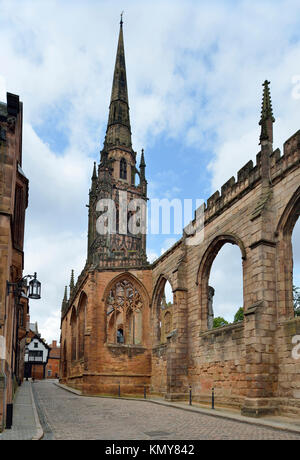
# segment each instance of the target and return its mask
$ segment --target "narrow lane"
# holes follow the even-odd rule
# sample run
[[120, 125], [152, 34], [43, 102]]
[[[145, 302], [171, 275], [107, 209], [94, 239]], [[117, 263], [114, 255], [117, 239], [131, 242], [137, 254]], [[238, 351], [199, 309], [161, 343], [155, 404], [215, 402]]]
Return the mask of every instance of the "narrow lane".
[[39, 415], [45, 434], [44, 439], [63, 440], [214, 440], [300, 440], [300, 435], [246, 423], [222, 419], [218, 417], [188, 412], [174, 408], [162, 406], [143, 401], [132, 401], [91, 397], [81, 397], [60, 388], [50, 381], [38, 381], [33, 384], [35, 398]]

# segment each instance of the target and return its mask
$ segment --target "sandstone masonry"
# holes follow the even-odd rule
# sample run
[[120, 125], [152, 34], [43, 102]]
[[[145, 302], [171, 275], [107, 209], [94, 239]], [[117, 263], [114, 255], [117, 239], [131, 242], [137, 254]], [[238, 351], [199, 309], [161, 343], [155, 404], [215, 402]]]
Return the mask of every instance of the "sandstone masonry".
[[[264, 83], [260, 141], [261, 149], [256, 158], [256, 164], [250, 161], [218, 191], [212, 195], [198, 212], [203, 218], [203, 228], [198, 228], [197, 216], [176, 244], [151, 265], [147, 263], [145, 255], [145, 239], [141, 236], [123, 235], [119, 232], [112, 236], [98, 237], [95, 232], [95, 222], [98, 216], [95, 203], [102, 197], [116, 197], [117, 190], [127, 190], [130, 196], [147, 197], [144, 154], [138, 171], [131, 143], [122, 24], [121, 24], [108, 126], [98, 172], [94, 169], [90, 195], [88, 256], [86, 265], [76, 283], [71, 276], [69, 299], [66, 291], [62, 306], [61, 333], [61, 381], [90, 394], [142, 394], [145, 389], [152, 394], [159, 394], [170, 400], [187, 398], [191, 386], [195, 400], [208, 402], [214, 386], [218, 403], [240, 408], [243, 414], [257, 416], [269, 413], [300, 414], [300, 360], [293, 358], [294, 337], [300, 334], [300, 320], [294, 317], [292, 290], [292, 233], [300, 210], [300, 130], [286, 141], [282, 152], [273, 149], [273, 115], [268, 81]], [[208, 310], [209, 276], [212, 263], [225, 243], [237, 245], [240, 249], [243, 268], [244, 321], [217, 329], [208, 329]], [[171, 284], [174, 297], [171, 313], [171, 331], [162, 333], [161, 308], [164, 288], [167, 281]], [[134, 178], [138, 173], [141, 183], [136, 187]]]

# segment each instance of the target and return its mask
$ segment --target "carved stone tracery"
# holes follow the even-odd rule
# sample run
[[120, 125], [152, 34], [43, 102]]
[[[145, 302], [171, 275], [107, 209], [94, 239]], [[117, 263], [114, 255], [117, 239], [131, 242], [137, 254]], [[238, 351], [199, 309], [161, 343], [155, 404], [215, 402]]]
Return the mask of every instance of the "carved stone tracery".
[[141, 310], [143, 303], [140, 295], [137, 289], [127, 280], [123, 280], [116, 283], [111, 290], [107, 298], [107, 311], [108, 313], [114, 310], [127, 312], [129, 310], [134, 311]]

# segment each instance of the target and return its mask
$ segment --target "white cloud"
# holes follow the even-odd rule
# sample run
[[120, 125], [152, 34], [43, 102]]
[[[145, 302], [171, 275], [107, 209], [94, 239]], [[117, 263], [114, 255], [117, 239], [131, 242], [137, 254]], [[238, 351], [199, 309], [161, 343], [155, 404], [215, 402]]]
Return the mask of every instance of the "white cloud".
[[179, 239], [180, 238], [166, 238], [162, 244], [161, 251], [161, 255], [173, 246]]
[[6, 80], [4, 76], [0, 75], [0, 101], [2, 101], [6, 100]]
[[150, 249], [147, 252], [147, 258], [150, 263], [153, 263], [155, 260], [159, 258], [159, 256], [154, 250]]

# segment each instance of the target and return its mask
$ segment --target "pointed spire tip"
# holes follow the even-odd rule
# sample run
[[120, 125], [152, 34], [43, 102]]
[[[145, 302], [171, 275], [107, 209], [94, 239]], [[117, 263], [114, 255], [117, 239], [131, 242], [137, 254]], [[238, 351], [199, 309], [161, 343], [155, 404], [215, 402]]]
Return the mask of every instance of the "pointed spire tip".
[[270, 90], [269, 86], [270, 84], [269, 80], [265, 80], [262, 86], [264, 87], [263, 94], [261, 116], [259, 123], [261, 127], [260, 144], [264, 141], [268, 141], [273, 142], [273, 126], [272, 126], [275, 121], [275, 119], [273, 115], [273, 111]]

